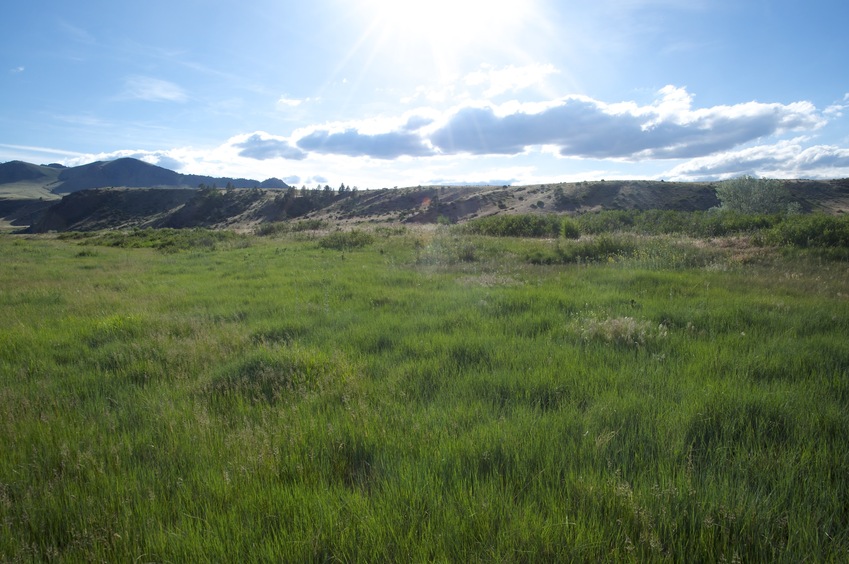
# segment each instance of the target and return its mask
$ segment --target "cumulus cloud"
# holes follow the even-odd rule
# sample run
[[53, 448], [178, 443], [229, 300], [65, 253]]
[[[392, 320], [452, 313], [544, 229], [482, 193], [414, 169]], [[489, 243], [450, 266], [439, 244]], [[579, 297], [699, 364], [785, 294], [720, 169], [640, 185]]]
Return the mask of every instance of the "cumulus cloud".
[[849, 149], [828, 145], [803, 146], [805, 139], [796, 139], [769, 145], [759, 145], [736, 151], [730, 151], [691, 160], [676, 167], [669, 171], [669, 178], [676, 180], [720, 180], [745, 174], [768, 177], [795, 178], [829, 178], [843, 175], [849, 166]]
[[[760, 139], [796, 131], [815, 131], [827, 122], [826, 115], [809, 102], [796, 102], [787, 104], [752, 102], [703, 108], [694, 107], [692, 95], [683, 88], [668, 86], [659, 91], [655, 102], [643, 105], [631, 101], [608, 103], [585, 96], [569, 96], [545, 102], [531, 103], [508, 102], [500, 105], [463, 104], [443, 113], [430, 109], [419, 109], [400, 118], [331, 124], [302, 130], [292, 135], [292, 144], [301, 151], [321, 154], [382, 159], [459, 155], [516, 155], [535, 150], [553, 151], [564, 157], [619, 160], [632, 162], [663, 159], [693, 159], [733, 149]], [[292, 149], [282, 141], [272, 142], [253, 139], [258, 149], [243, 155], [268, 158], [289, 154]]]
[[307, 155], [284, 139], [260, 132], [251, 135], [242, 141], [234, 142], [233, 146], [239, 149], [239, 156], [245, 157], [258, 160], [281, 158], [292, 160], [303, 160]]
[[129, 98], [150, 101], [160, 102], [164, 101], [175, 102], [183, 102], [187, 100], [188, 96], [182, 88], [171, 82], [155, 78], [143, 76], [132, 76], [125, 79], [125, 88], [124, 95]]
[[660, 91], [660, 99], [651, 105], [641, 106], [631, 102], [610, 104], [582, 96], [569, 96], [546, 105], [512, 107], [506, 110], [494, 106], [460, 108], [439, 128], [430, 135], [431, 143], [444, 153], [491, 154], [516, 154], [535, 146], [554, 146], [562, 156], [589, 158], [606, 158], [632, 160], [681, 158], [693, 158], [732, 148], [759, 138], [795, 130], [810, 130], [822, 126], [826, 122], [811, 103], [805, 102], [787, 104], [750, 102], [731, 106], [718, 106], [702, 109], [692, 109], [692, 97], [683, 88], [667, 87]]
[[408, 131], [393, 131], [382, 133], [364, 133], [352, 128], [348, 128], [341, 131], [333, 131], [321, 129], [315, 130], [298, 139], [297, 146], [303, 150], [319, 153], [343, 155], [355, 157], [366, 156], [381, 159], [393, 159], [403, 156], [425, 156], [434, 155], [433, 151], [417, 133]]
[[418, 130], [431, 124], [434, 122], [434, 118], [429, 116], [419, 115], [411, 115], [401, 129], [405, 131], [410, 131], [410, 132]]

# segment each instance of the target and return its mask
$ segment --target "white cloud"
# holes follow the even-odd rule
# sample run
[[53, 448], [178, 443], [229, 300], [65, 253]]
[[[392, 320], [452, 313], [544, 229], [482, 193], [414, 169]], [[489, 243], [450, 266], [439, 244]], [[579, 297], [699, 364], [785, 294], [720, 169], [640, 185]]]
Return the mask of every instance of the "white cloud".
[[666, 177], [675, 180], [719, 180], [746, 174], [768, 177], [785, 178], [831, 178], [845, 176], [849, 170], [849, 149], [828, 145], [816, 145], [804, 148], [805, 138], [799, 138], [768, 145], [759, 145], [735, 151], [724, 152], [709, 156], [694, 159], [671, 169]]
[[[495, 181], [499, 184], [523, 184], [554, 180], [630, 177], [659, 177], [682, 180], [719, 179], [744, 173], [780, 177], [836, 177], [849, 175], [849, 149], [831, 145], [814, 145], [807, 135], [826, 124], [828, 116], [806, 101], [786, 104], [750, 102], [702, 108], [694, 107], [694, 97], [684, 88], [667, 86], [650, 102], [606, 102], [585, 96], [568, 96], [535, 103], [472, 104], [469, 100], [447, 110], [420, 108], [399, 115], [313, 125], [298, 129], [286, 137], [257, 130], [239, 134], [212, 148], [183, 147], [158, 151], [123, 151], [94, 155], [75, 155], [63, 163], [70, 165], [130, 155], [184, 173], [252, 178], [285, 177], [288, 184], [313, 184], [319, 175], [335, 186], [340, 182], [367, 187]], [[673, 160], [678, 165], [662, 174], [663, 161]], [[796, 139], [781, 140], [790, 132], [796, 132]]]
[[64, 159], [61, 163], [67, 166], [78, 166], [98, 161], [109, 161], [121, 158], [134, 158], [154, 165], [163, 167], [171, 170], [178, 171], [184, 168], [187, 162], [185, 149], [171, 149], [167, 150], [148, 151], [146, 150], [119, 150], [107, 152], [83, 154], [78, 154], [74, 157]]
[[470, 97], [468, 93], [458, 91], [455, 81], [452, 79], [444, 81], [438, 85], [434, 86], [421, 86], [417, 87], [412, 95], [402, 97], [399, 101], [403, 104], [411, 104], [422, 98], [432, 104], [443, 104], [451, 100], [462, 100]]
[[306, 101], [304, 100], [289, 98], [285, 96], [281, 96], [277, 101], [277, 107], [282, 108], [286, 107], [293, 108], [299, 106]]
[[445, 154], [519, 154], [535, 146], [556, 146], [563, 157], [638, 160], [697, 157], [732, 148], [760, 138], [797, 130], [814, 130], [827, 122], [809, 102], [798, 102], [786, 105], [753, 102], [693, 110], [691, 96], [682, 88], [666, 87], [659, 92], [661, 98], [649, 106], [640, 106], [633, 102], [607, 103], [582, 96], [570, 96], [544, 104], [496, 106], [470, 106], [458, 108], [429, 136], [433, 145]]
[[787, 104], [751, 102], [702, 108], [693, 108], [693, 96], [684, 88], [668, 86], [660, 90], [652, 103], [641, 105], [632, 101], [608, 103], [585, 96], [576, 95], [535, 103], [506, 102], [501, 105], [466, 102], [448, 111], [420, 108], [395, 117], [377, 117], [365, 120], [332, 123], [298, 129], [287, 139], [268, 136], [252, 138], [249, 145], [243, 145], [241, 155], [253, 158], [303, 158], [308, 153], [382, 159], [460, 155], [518, 155], [533, 151], [556, 152], [559, 156], [588, 159], [609, 159], [636, 162], [663, 159], [693, 159], [729, 150], [762, 139], [795, 131], [814, 131], [827, 123], [827, 117], [808, 101]]
[[826, 108], [823, 113], [831, 117], [843, 117], [843, 111], [849, 108], [849, 93], [847, 93], [841, 102], [833, 104]]
[[143, 76], [130, 76], [125, 81], [125, 88], [124, 95], [129, 98], [142, 100], [159, 102], [163, 101], [176, 102], [184, 102], [189, 98], [184, 90], [179, 86], [171, 82], [155, 78]]
[[478, 70], [467, 75], [464, 79], [465, 84], [469, 86], [485, 86], [484, 95], [489, 98], [494, 97], [509, 91], [516, 91], [540, 84], [550, 75], [559, 73], [552, 64], [534, 64], [518, 67], [512, 65], [501, 68], [495, 68], [489, 65], [485, 65]]
[[364, 156], [381, 159], [394, 159], [405, 156], [430, 156], [434, 154], [433, 150], [416, 132], [402, 131], [393, 131], [372, 134], [362, 133], [353, 128], [349, 128], [342, 131], [335, 131], [318, 129], [298, 139], [297, 146], [306, 151], [321, 153], [351, 156]]
[[15, 74], [22, 73], [25, 71], [25, 67], [23, 66], [20, 66], [10, 69], [10, 72], [15, 73]]
[[27, 152], [28, 153], [34, 153], [43, 154], [49, 156], [65, 156], [76, 157], [81, 156], [84, 154], [77, 152], [45, 147], [25, 145], [9, 144], [0, 143], [0, 147], [10, 149]]
[[263, 132], [256, 132], [248, 136], [243, 135], [232, 139], [228, 142], [234, 147], [239, 149], [238, 156], [259, 160], [263, 160], [279, 158], [294, 160], [301, 160], [306, 158], [306, 153], [291, 145], [286, 139]]
[[462, 76], [458, 75], [445, 76], [438, 84], [417, 87], [411, 95], [402, 97], [399, 102], [410, 105], [418, 100], [424, 100], [431, 104], [459, 103], [457, 101], [470, 100], [483, 96], [488, 99], [493, 98], [508, 92], [515, 92], [534, 87], [544, 87], [546, 78], [560, 72], [554, 65], [537, 63], [521, 66], [496, 67], [488, 64], [482, 65], [478, 69]]

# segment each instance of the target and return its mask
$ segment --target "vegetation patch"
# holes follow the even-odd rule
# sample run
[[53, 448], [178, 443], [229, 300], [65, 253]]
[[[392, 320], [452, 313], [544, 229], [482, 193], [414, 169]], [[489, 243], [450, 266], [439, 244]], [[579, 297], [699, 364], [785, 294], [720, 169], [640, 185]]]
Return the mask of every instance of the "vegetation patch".
[[[323, 252], [312, 237], [280, 232], [273, 238], [248, 235], [237, 253], [226, 241], [202, 252], [157, 253], [148, 245], [97, 248], [94, 256], [78, 257], [81, 242], [115, 236], [107, 232], [63, 237], [2, 235], [0, 279], [0, 561], [244, 561], [414, 561], [651, 562], [667, 560], [781, 562], [841, 562], [849, 552], [849, 348], [849, 272], [840, 235], [816, 240], [831, 227], [805, 214], [736, 215], [724, 212], [691, 217], [642, 213], [616, 216], [612, 232], [590, 233], [588, 216], [574, 216], [581, 237], [498, 237], [468, 233], [454, 225], [368, 231], [378, 242], [351, 253]], [[688, 229], [702, 221], [742, 229], [730, 237], [694, 236]], [[765, 237], [795, 224], [801, 232], [773, 242]], [[530, 264], [535, 253], [552, 258], [548, 263]], [[757, 261], [738, 258], [756, 250]]]
[[341, 250], [351, 250], [364, 247], [370, 245], [375, 241], [375, 237], [370, 233], [360, 230], [355, 229], [348, 231], [336, 231], [320, 239], [318, 243], [320, 247], [328, 249]]
[[764, 231], [761, 240], [767, 244], [805, 248], [840, 248], [849, 249], [849, 216], [830, 216], [818, 214], [792, 216]]
[[299, 347], [261, 347], [249, 353], [244, 357], [229, 363], [216, 372], [208, 387], [208, 393], [214, 399], [225, 399], [240, 398], [253, 403], [275, 404], [293, 396], [300, 396], [319, 391], [327, 391], [345, 381], [350, 375], [347, 369], [320, 351]]
[[270, 222], [261, 224], [256, 230], [256, 234], [260, 236], [270, 236], [289, 233], [296, 233], [308, 231], [315, 231], [327, 228], [327, 222], [317, 219], [304, 219], [306, 220]]
[[581, 338], [587, 341], [597, 341], [629, 347], [640, 347], [667, 338], [668, 330], [666, 326], [645, 320], [639, 320], [628, 316], [603, 319], [585, 319], [580, 327]]
[[216, 230], [200, 228], [188, 229], [155, 229], [149, 228], [126, 231], [72, 232], [60, 234], [59, 238], [63, 240], [74, 240], [84, 245], [91, 245], [124, 248], [149, 248], [168, 253], [184, 251], [210, 251], [225, 247], [229, 248], [238, 247], [242, 248], [250, 245], [250, 240], [247, 236], [224, 230]]
[[547, 215], [527, 214], [501, 214], [471, 220], [462, 226], [462, 232], [473, 234], [503, 237], [531, 237], [535, 238], [550, 237], [558, 237], [562, 230], [562, 220], [559, 216], [552, 214]]
[[649, 235], [677, 234], [693, 237], [722, 237], [732, 235], [752, 234], [771, 227], [787, 218], [782, 214], [745, 214], [733, 211], [716, 209], [711, 211], [685, 212], [669, 210], [612, 210], [583, 214], [575, 218], [581, 232], [587, 234], [608, 234], [622, 232]]

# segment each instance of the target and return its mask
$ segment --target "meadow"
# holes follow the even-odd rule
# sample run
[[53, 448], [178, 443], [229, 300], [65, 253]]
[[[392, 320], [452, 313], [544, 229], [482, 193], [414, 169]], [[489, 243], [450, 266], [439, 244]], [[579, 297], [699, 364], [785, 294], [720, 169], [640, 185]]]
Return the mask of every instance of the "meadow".
[[143, 561], [770, 561], [846, 561], [849, 557], [849, 266], [840, 238], [826, 251], [779, 238], [788, 225], [752, 220], [721, 234], [633, 228], [640, 223], [612, 215], [563, 230], [543, 228], [537, 237], [505, 237], [470, 226], [364, 226], [348, 234], [319, 223], [242, 235], [195, 230], [0, 237], [0, 560]]

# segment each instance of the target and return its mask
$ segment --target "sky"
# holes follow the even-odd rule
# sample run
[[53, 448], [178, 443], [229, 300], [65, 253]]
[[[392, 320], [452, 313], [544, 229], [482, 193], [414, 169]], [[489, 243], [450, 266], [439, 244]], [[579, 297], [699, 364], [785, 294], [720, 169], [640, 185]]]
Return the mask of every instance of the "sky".
[[341, 185], [365, 188], [458, 184], [518, 185], [608, 179], [718, 180], [743, 175], [779, 178], [849, 178], [849, 4], [842, 0], [398, 0], [149, 0], [142, 2], [87, 0], [12, 0], [3, 10], [4, 29], [0, 37], [0, 160], [74, 165], [129, 156], [185, 173], [258, 179], [279, 178], [295, 186]]

